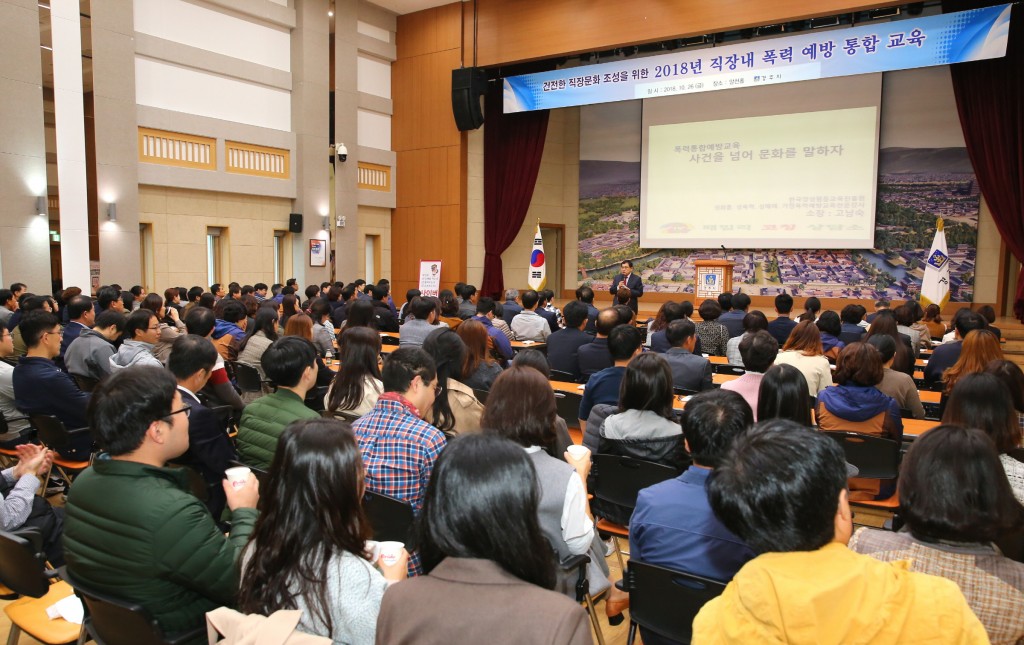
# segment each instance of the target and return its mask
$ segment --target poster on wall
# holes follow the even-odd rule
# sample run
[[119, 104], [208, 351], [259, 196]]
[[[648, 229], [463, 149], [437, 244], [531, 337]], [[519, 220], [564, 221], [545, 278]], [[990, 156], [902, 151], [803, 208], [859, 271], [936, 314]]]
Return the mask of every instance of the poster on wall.
[[100, 262], [94, 260], [90, 262], [90, 281], [92, 293], [95, 293], [100, 287]]
[[418, 288], [422, 296], [437, 297], [440, 289], [440, 279], [442, 262], [439, 260], [427, 260], [420, 262], [420, 267]]
[[320, 239], [309, 239], [309, 262], [311, 267], [325, 267], [327, 262], [327, 241]]

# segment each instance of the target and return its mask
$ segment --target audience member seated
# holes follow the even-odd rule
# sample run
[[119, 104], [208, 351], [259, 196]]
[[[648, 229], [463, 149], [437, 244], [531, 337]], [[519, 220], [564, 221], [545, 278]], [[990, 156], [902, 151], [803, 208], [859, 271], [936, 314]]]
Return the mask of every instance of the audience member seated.
[[805, 301], [805, 312], [796, 318], [797, 322], [809, 321], [813, 323], [817, 321], [819, 315], [821, 310], [821, 301], [816, 297], [807, 297]]
[[478, 295], [477, 288], [469, 284], [463, 286], [459, 294], [462, 300], [459, 309], [458, 316], [463, 320], [469, 319], [475, 315]]
[[511, 328], [511, 323], [515, 316], [522, 311], [522, 307], [518, 302], [520, 295], [518, 289], [507, 289], [505, 292], [505, 301], [503, 304], [503, 317], [507, 325]]
[[[729, 581], [744, 564], [756, 556], [754, 551], [715, 517], [707, 497], [706, 484], [709, 475], [721, 462], [735, 439], [745, 433], [753, 423], [751, 410], [742, 397], [733, 392], [716, 390], [697, 395], [688, 402], [682, 425], [686, 446], [693, 460], [692, 465], [678, 477], [641, 490], [629, 526], [630, 557], [639, 561], [724, 582]], [[641, 627], [641, 636], [645, 645], [672, 645], [676, 643]]]
[[439, 322], [454, 330], [461, 324], [462, 320], [459, 315], [460, 300], [456, 298], [454, 293], [450, 290], [445, 289], [440, 291], [438, 295], [440, 302], [440, 311]]
[[65, 360], [67, 350], [71, 343], [79, 337], [81, 333], [94, 325], [96, 316], [92, 298], [82, 295], [78, 295], [71, 299], [65, 307], [64, 312], [68, 317], [68, 321], [64, 326], [60, 353], [55, 362], [67, 371]]
[[523, 341], [545, 342], [552, 332], [547, 319], [540, 316], [536, 311], [540, 298], [536, 291], [528, 290], [522, 294], [522, 302], [523, 310], [514, 317], [510, 326], [518, 340]]
[[375, 285], [372, 289], [372, 304], [374, 308], [374, 313], [377, 320], [378, 329], [382, 331], [395, 333], [399, 332], [399, 328], [397, 317], [392, 310], [387, 301], [389, 288], [384, 285]]
[[[313, 337], [312, 333], [313, 327], [312, 319], [304, 313], [300, 313], [289, 318], [284, 331], [284, 337], [294, 336], [313, 342]], [[314, 387], [328, 387], [333, 381], [336, 373], [330, 368], [324, 362], [315, 351], [315, 344], [314, 346], [315, 369], [316, 379]]]
[[916, 384], [912, 378], [905, 373], [891, 370], [897, 346], [895, 341], [889, 336], [880, 334], [871, 337], [865, 341], [879, 351], [883, 365], [883, 380], [875, 386], [879, 391], [895, 400], [902, 411], [905, 410], [910, 412], [912, 417], [916, 419], [924, 419], [925, 413]]
[[139, 309], [129, 315], [124, 329], [123, 340], [117, 352], [109, 359], [111, 373], [136, 365], [148, 365], [163, 367], [162, 363], [152, 354], [153, 350], [160, 337], [160, 324], [155, 314], [147, 309]]
[[832, 385], [832, 377], [830, 364], [823, 354], [823, 348], [820, 337], [820, 332], [813, 321], [801, 321], [793, 330], [775, 360], [775, 364], [787, 364], [796, 367], [803, 375], [808, 386], [809, 396], [815, 396], [823, 390]]
[[180, 456], [188, 447], [189, 407], [184, 403], [173, 376], [161, 367], [137, 366], [116, 373], [98, 386], [89, 410], [89, 420], [99, 442], [112, 458], [98, 460], [76, 478], [67, 498], [64, 540], [69, 575], [96, 590], [144, 607], [168, 636], [203, 626], [207, 610], [234, 603], [239, 589], [238, 555], [252, 531], [257, 512], [258, 483], [253, 475], [238, 489], [223, 481], [232, 526], [227, 537], [201, 502], [190, 492], [186, 470], [165, 468], [166, 462]]
[[[593, 454], [607, 454], [627, 456], [667, 466], [681, 472], [689, 465], [690, 459], [683, 445], [682, 429], [675, 417], [671, 370], [660, 354], [643, 353], [634, 357], [627, 366], [620, 390], [618, 405], [598, 405], [594, 407], [588, 420], [583, 443]], [[591, 506], [595, 515], [621, 525], [628, 525], [631, 509], [595, 498]]]
[[325, 409], [332, 413], [342, 412], [357, 416], [365, 414], [373, 408], [384, 388], [381, 381], [380, 360], [381, 341], [378, 333], [366, 327], [355, 327], [343, 331], [340, 343], [340, 359], [341, 365], [329, 389], [325, 399]]
[[757, 420], [756, 411], [758, 407], [758, 397], [760, 385], [764, 372], [772, 366], [778, 354], [779, 346], [774, 337], [767, 331], [758, 331], [747, 335], [738, 345], [746, 372], [741, 376], [722, 384], [722, 389], [734, 391], [740, 394], [747, 402], [755, 414], [755, 421]]
[[14, 355], [17, 357], [25, 356], [27, 349], [26, 341], [23, 339], [20, 327], [20, 320], [31, 313], [38, 312], [54, 313], [60, 321], [60, 317], [57, 313], [55, 302], [48, 296], [37, 296], [30, 294], [25, 294], [19, 307], [18, 312], [12, 318], [13, 322], [16, 318], [19, 322], [12, 330], [14, 350]]
[[702, 321], [696, 324], [696, 334], [701, 340], [703, 352], [715, 356], [725, 356], [727, 344], [730, 338], [730, 331], [718, 321], [721, 312], [721, 308], [717, 301], [708, 299], [701, 303], [699, 311]]
[[947, 330], [946, 326], [941, 315], [941, 308], [935, 304], [929, 304], [924, 313], [923, 322], [928, 329], [931, 340], [941, 341]]
[[985, 320], [986, 324], [985, 329], [996, 335], [997, 339], [1001, 339], [1001, 330], [994, 326], [996, 319], [996, 313], [994, 309], [991, 305], [984, 305], [978, 308], [977, 313]]
[[[13, 532], [29, 529], [37, 531], [42, 539], [42, 546], [48, 562], [56, 568], [65, 565], [62, 538], [64, 519], [64, 509], [51, 506], [38, 491], [43, 484], [52, 464], [53, 453], [40, 445], [24, 443], [15, 447], [17, 461], [13, 466], [0, 471], [0, 529], [7, 532]], [[3, 329], [6, 334], [10, 331]]]
[[245, 330], [247, 322], [245, 307], [238, 301], [226, 299], [220, 303], [221, 312], [216, 322], [212, 339], [219, 352], [224, 360], [233, 360], [237, 358], [240, 344], [245, 338]]
[[852, 518], [846, 488], [846, 469], [842, 448], [830, 438], [790, 421], [771, 419], [736, 439], [730, 452], [708, 478], [707, 491], [714, 514], [759, 555], [739, 571], [720, 596], [705, 604], [693, 622], [693, 642], [746, 645], [752, 643], [840, 643], [857, 642], [885, 645], [911, 642], [982, 643], [987, 641], [984, 629], [953, 581], [909, 571], [906, 563], [884, 563], [846, 548], [852, 534]]
[[930, 331], [920, 321], [923, 316], [923, 311], [917, 302], [908, 302], [893, 310], [898, 325], [897, 329], [899, 333], [904, 334], [910, 337], [915, 358], [919, 356], [921, 349], [931, 349]]
[[550, 300], [551, 296], [549, 291], [541, 289], [538, 293], [538, 304], [535, 311], [539, 317], [546, 319], [551, 333], [557, 332], [561, 327], [559, 323], [559, 316], [555, 312], [558, 310], [551, 306]]
[[127, 322], [124, 315], [115, 311], [105, 311], [97, 314], [92, 329], [81, 331], [78, 338], [69, 346], [65, 355], [65, 367], [70, 374], [84, 377], [98, 381], [110, 373], [110, 359], [116, 351], [114, 343], [121, 335]]
[[293, 291], [290, 291], [293, 287], [283, 287], [282, 294], [280, 302], [281, 310], [280, 322], [282, 327], [286, 327], [291, 317], [302, 313], [298, 300]]
[[554, 333], [548, 339], [547, 354], [552, 369], [568, 373], [577, 379], [581, 376], [578, 351], [581, 347], [589, 344], [595, 340], [594, 336], [585, 332], [584, 328], [588, 325], [588, 308], [582, 301], [572, 301], [567, 303], [564, 312], [565, 328]]
[[298, 420], [286, 427], [278, 442], [264, 495], [264, 511], [257, 520], [250, 541], [243, 554], [239, 607], [242, 612], [269, 615], [278, 610], [298, 609], [303, 612], [297, 629], [303, 632], [329, 637], [335, 643], [373, 644], [381, 600], [389, 584], [406, 578], [408, 553], [404, 553], [393, 563], [374, 562], [366, 543], [372, 530], [361, 506], [364, 471], [356, 441], [348, 425], [335, 419]]
[[612, 366], [613, 362], [609, 349], [609, 335], [620, 323], [618, 312], [613, 308], [606, 308], [599, 313], [596, 326], [597, 333], [592, 342], [578, 347], [577, 356], [581, 378], [587, 379], [594, 374]]
[[[690, 320], [693, 312], [693, 304], [687, 300], [679, 303], [669, 301], [662, 306], [655, 320], [648, 329], [647, 344], [653, 352], [666, 353], [671, 346], [667, 340], [665, 330], [670, 323], [675, 320]], [[700, 356], [703, 352], [700, 339], [697, 335], [693, 353]], [[655, 328], [652, 334], [651, 326]], [[659, 324], [659, 320], [663, 321], [663, 324]]]
[[143, 298], [140, 308], [151, 311], [157, 319], [159, 324], [159, 335], [152, 350], [152, 354], [161, 364], [165, 364], [170, 353], [172, 345], [178, 337], [187, 333], [185, 323], [180, 319], [178, 311], [175, 307], [169, 305], [165, 307], [165, 301], [159, 294], [149, 293]]
[[743, 361], [739, 349], [739, 345], [742, 341], [744, 337], [760, 330], [767, 330], [768, 321], [765, 315], [761, 312], [755, 310], [745, 315], [743, 321], [743, 333], [735, 337], [730, 338], [727, 344], [726, 356], [728, 364], [743, 367]]
[[710, 361], [702, 356], [693, 353], [697, 339], [695, 327], [692, 321], [683, 319], [672, 321], [664, 333], [671, 347], [662, 356], [666, 361], [670, 368], [672, 376], [672, 385], [677, 388], [695, 391], [709, 390], [713, 387], [713, 376]]
[[[212, 406], [229, 405], [237, 412], [241, 412], [245, 405], [238, 393], [233, 386], [227, 373], [223, 357], [218, 353], [218, 358], [212, 373], [203, 392]], [[217, 349], [211, 338], [215, 324], [215, 315], [212, 309], [197, 305], [184, 317], [188, 333], [205, 338]]]
[[[239, 345], [237, 362], [253, 368], [257, 370], [262, 381], [266, 379], [261, 362], [262, 355], [271, 344], [279, 338], [278, 331], [278, 316], [277, 307], [272, 305], [260, 306], [251, 325], [247, 325], [246, 336]], [[242, 392], [243, 401], [248, 403], [271, 391], [269, 387], [265, 386], [261, 392]]]
[[[26, 415], [54, 415], [69, 431], [88, 426], [86, 411], [90, 395], [78, 388], [71, 376], [57, 368], [52, 359], [59, 353], [61, 332], [59, 320], [56, 315], [43, 311], [35, 311], [25, 316], [18, 325], [27, 344], [27, 354], [21, 357], [13, 372], [12, 381], [17, 409]], [[87, 460], [91, 452], [92, 438], [87, 431], [71, 438], [71, 446], [60, 453], [63, 458], [71, 460]]]
[[[550, 369], [547, 358], [541, 351], [534, 349], [526, 349], [517, 352], [511, 365], [536, 369], [545, 379], [550, 380]], [[559, 416], [555, 417], [555, 446], [548, 452], [555, 458], [562, 459], [565, 452], [574, 442], [568, 432], [566, 420]]]
[[333, 326], [340, 331], [345, 325], [348, 313], [348, 307], [350, 303], [355, 302], [356, 298], [355, 293], [356, 291], [354, 285], [349, 284], [342, 288], [337, 303], [333, 306], [331, 318]]
[[1020, 428], [1024, 431], [1024, 371], [1014, 362], [1004, 359], [990, 361], [986, 366], [985, 372], [997, 376], [1008, 389], [1011, 395], [1012, 404], [1018, 415]]
[[266, 470], [270, 464], [279, 438], [285, 427], [292, 421], [309, 418], [318, 418], [318, 414], [304, 404], [306, 396], [315, 385], [317, 376], [316, 349], [308, 339], [291, 336], [286, 336], [277, 340], [264, 353], [261, 359], [264, 372], [277, 387], [275, 391], [262, 397], [247, 405], [242, 413], [237, 440], [239, 452], [243, 462], [251, 466]]
[[[866, 328], [861, 324], [864, 320], [865, 308], [855, 304], [848, 304], [840, 311], [841, 325], [841, 331], [838, 338], [847, 345], [856, 342], [860, 342], [863, 336], [866, 332]], [[872, 323], [877, 316], [877, 310], [872, 319]], [[885, 311], [889, 310], [886, 306]]]
[[[892, 398], [884, 394], [876, 387], [883, 380], [884, 372], [881, 353], [868, 343], [856, 342], [846, 346], [840, 354], [834, 376], [837, 387], [831, 387], [818, 394], [815, 415], [819, 428], [824, 431], [846, 431], [881, 436], [901, 443], [903, 436], [903, 426], [899, 404]], [[894, 481], [855, 478], [850, 480], [849, 488], [850, 500], [885, 499], [894, 493]]]
[[513, 359], [514, 353], [511, 344], [511, 331], [505, 326], [498, 309], [500, 305], [491, 298], [481, 297], [477, 302], [474, 320], [484, 326], [489, 339], [488, 346], [503, 362]]
[[[490, 319], [492, 326], [503, 335], [509, 342], [509, 349], [511, 349], [511, 342], [515, 340], [515, 336], [511, 329], [504, 319], [504, 313], [503, 304], [498, 302], [494, 302], [494, 306], [493, 315]], [[479, 310], [479, 302], [478, 304], [478, 312]]]
[[1006, 476], [1017, 499], [1024, 505], [1024, 459], [1021, 455], [1022, 434], [1016, 411], [1013, 407], [1013, 398], [1006, 386], [997, 376], [986, 372], [970, 374], [960, 379], [949, 398], [942, 419], [942, 423], [978, 428], [987, 434], [995, 445]]
[[593, 305], [594, 295], [593, 289], [587, 286], [583, 286], [576, 289], [575, 295], [577, 300], [583, 303], [587, 309], [587, 322], [584, 331], [589, 334], [596, 334], [596, 323], [599, 310]]
[[[491, 338], [488, 333], [489, 328], [479, 321], [487, 319], [479, 316], [464, 321], [455, 332], [466, 346], [465, 360], [457, 379], [466, 386], [474, 390], [488, 390], [493, 382], [502, 371], [502, 367], [492, 356], [488, 348]], [[478, 306], [485, 299], [481, 298]]]
[[[591, 560], [588, 570], [589, 591], [593, 596], [608, 589], [609, 595], [605, 610], [611, 618], [617, 616], [628, 601], [628, 595], [611, 586], [604, 556], [604, 547], [595, 529], [589, 507], [586, 483], [591, 464], [590, 457], [578, 460], [565, 452], [563, 461], [551, 456], [547, 451], [555, 441], [554, 422], [557, 412], [553, 389], [537, 370], [514, 366], [502, 373], [493, 386], [483, 420], [484, 432], [509, 439], [526, 451], [536, 470], [540, 489], [539, 520], [541, 530], [553, 547], [560, 561], [571, 555], [589, 554]], [[575, 571], [560, 576], [558, 590], [574, 598]]]
[[347, 316], [342, 327], [345, 329], [353, 327], [368, 327], [375, 330], [379, 329], [374, 307], [370, 300], [363, 299], [354, 299], [346, 305]]
[[833, 311], [829, 310], [821, 313], [816, 323], [821, 335], [823, 349], [823, 353], [830, 362], [834, 364], [838, 357], [840, 351], [845, 347], [845, 343], [838, 339], [841, 333], [842, 325], [838, 314]]
[[723, 297], [729, 297], [730, 309], [724, 311], [717, 321], [725, 326], [729, 332], [730, 338], [736, 337], [742, 334], [744, 330], [743, 321], [748, 312], [751, 301], [750, 297], [746, 294], [742, 293], [732, 294], [724, 293], [719, 295], [719, 302], [722, 302]]
[[[585, 430], [593, 406], [600, 404], [614, 405], [618, 403], [620, 387], [627, 365], [634, 356], [643, 351], [641, 333], [634, 326], [620, 325], [611, 330], [608, 340], [609, 357], [613, 361], [612, 365], [594, 374], [588, 381], [583, 394], [579, 410], [580, 427]], [[608, 310], [604, 310], [599, 316], [599, 331], [602, 327], [602, 320]]]
[[0, 289], [0, 324], [6, 329], [11, 317], [18, 308], [18, 300], [11, 290], [7, 289]]
[[858, 529], [849, 543], [851, 549], [885, 562], [906, 561], [912, 571], [948, 578], [958, 585], [974, 613], [984, 625], [992, 643], [1015, 644], [1024, 640], [1024, 564], [1006, 558], [993, 543], [1004, 534], [1024, 530], [1024, 508], [1016, 499], [1002, 474], [994, 446], [981, 430], [943, 424], [916, 439], [902, 463], [899, 488], [900, 510], [906, 529], [897, 533], [867, 528]]
[[964, 307], [955, 314], [953, 323], [955, 336], [953, 342], [943, 344], [935, 348], [924, 370], [924, 378], [926, 383], [930, 385], [940, 381], [945, 370], [951, 367], [956, 363], [960, 356], [962, 345], [962, 341], [970, 332], [985, 328], [985, 321], [981, 316]]
[[328, 300], [321, 298], [314, 300], [310, 307], [310, 316], [313, 322], [312, 330], [313, 340], [320, 357], [335, 356], [335, 332], [330, 320], [331, 309]]
[[437, 307], [434, 301], [425, 297], [418, 296], [413, 298], [408, 305], [408, 314], [405, 322], [400, 328], [400, 347], [421, 347], [427, 335], [437, 329], [438, 315]]
[[0, 325], [0, 411], [6, 423], [7, 432], [0, 436], [0, 448], [11, 449], [18, 445], [35, 440], [34, 433], [23, 413], [17, 409], [13, 383], [13, 374], [15, 367], [6, 361], [13, 353], [12, 333]]
[[1003, 353], [999, 339], [987, 329], [980, 329], [968, 333], [962, 342], [960, 355], [956, 362], [942, 374], [943, 392], [947, 397], [959, 380], [968, 374], [982, 372], [992, 360], [1003, 360]]
[[430, 334], [424, 342], [423, 348], [433, 359], [436, 371], [437, 385], [437, 393], [431, 409], [430, 421], [433, 426], [449, 435], [480, 432], [480, 420], [484, 408], [471, 388], [458, 380], [462, 375], [468, 351], [466, 345], [454, 330], [439, 328]]
[[759, 420], [765, 420], [779, 418], [792, 420], [806, 427], [812, 427], [811, 400], [804, 375], [793, 365], [777, 364], [768, 369], [761, 380], [758, 397], [758, 408], [754, 412]]
[[538, 520], [542, 498], [530, 459], [513, 443], [490, 436], [466, 436], [453, 443], [440, 458], [428, 488], [421, 524], [421, 549], [428, 574], [388, 588], [384, 596], [377, 625], [376, 643], [416, 643], [420, 645], [448, 645], [452, 643], [546, 643], [552, 645], [586, 645], [592, 642], [585, 612], [575, 601], [550, 591], [556, 584], [554, 558]]
[[874, 312], [866, 315], [866, 308], [862, 313], [861, 318], [865, 320], [862, 326], [866, 327], [870, 325], [882, 311], [890, 311], [890, 301], [884, 298], [877, 300], [874, 304]]
[[190, 406], [188, 432], [189, 442], [187, 451], [173, 462], [194, 468], [204, 479], [209, 494], [206, 505], [215, 519], [219, 519], [226, 505], [226, 499], [221, 484], [225, 471], [238, 456], [223, 422], [219, 420], [214, 412], [202, 404], [197, 394], [206, 384], [216, 364], [217, 352], [207, 340], [198, 336], [184, 334], [175, 341], [166, 366], [177, 381], [177, 388], [184, 404]]
[[774, 305], [777, 316], [774, 320], [770, 321], [767, 328], [768, 333], [777, 341], [779, 347], [783, 347], [788, 339], [789, 335], [796, 324], [790, 317], [793, 305], [793, 300], [792, 296], [786, 293], [776, 295]]
[[915, 359], [910, 337], [899, 332], [895, 316], [891, 310], [886, 309], [879, 312], [860, 342], [865, 342], [878, 335], [889, 335], [896, 343], [896, 351], [894, 356], [892, 369], [913, 376], [915, 369]]
[[[438, 385], [434, 361], [423, 348], [400, 348], [389, 355], [382, 371], [383, 393], [372, 410], [352, 423], [365, 468], [367, 489], [409, 502], [416, 514], [420, 512], [427, 483], [434, 465], [446, 442], [445, 434], [423, 419], [434, 402]], [[421, 573], [418, 554], [413, 553], [409, 565], [410, 574]]]

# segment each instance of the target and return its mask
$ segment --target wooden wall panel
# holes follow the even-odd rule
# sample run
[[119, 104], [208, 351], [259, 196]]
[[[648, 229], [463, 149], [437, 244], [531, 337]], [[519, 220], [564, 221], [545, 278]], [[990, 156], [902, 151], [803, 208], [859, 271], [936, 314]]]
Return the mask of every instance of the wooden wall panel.
[[[890, 0], [774, 0], [709, 0], [624, 2], [620, 0], [477, 0], [478, 24], [478, 66], [491, 66], [608, 49], [629, 44], [638, 44], [688, 36], [699, 35], [899, 4]], [[472, 33], [471, 11], [467, 10], [467, 32]]]
[[460, 4], [456, 3], [399, 17], [396, 41], [398, 58], [392, 66], [392, 95], [394, 110], [392, 121], [392, 145], [397, 154], [396, 207], [392, 220], [392, 286], [397, 295], [417, 285], [419, 262], [422, 258], [442, 260], [442, 284], [447, 287], [466, 278], [466, 138], [456, 128], [451, 108], [451, 70], [460, 66], [462, 17]]

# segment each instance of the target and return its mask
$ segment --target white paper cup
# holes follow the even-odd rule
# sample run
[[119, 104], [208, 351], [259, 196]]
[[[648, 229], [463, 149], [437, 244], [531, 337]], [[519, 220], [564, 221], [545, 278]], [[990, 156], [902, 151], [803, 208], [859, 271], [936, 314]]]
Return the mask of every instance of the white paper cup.
[[250, 468], [242, 466], [230, 468], [225, 471], [226, 476], [232, 488], [236, 490], [245, 487], [248, 481], [249, 476], [251, 472]]
[[367, 540], [365, 543], [364, 551], [370, 554], [371, 558], [371, 563], [376, 563], [380, 555], [380, 543], [376, 541], [372, 540]]
[[400, 556], [404, 547], [404, 543], [396, 541], [384, 541], [378, 543], [379, 558], [379, 562], [384, 565], [392, 565], [396, 563]]
[[590, 449], [582, 445], [572, 445], [567, 448], [567, 452], [575, 459], [582, 459], [590, 455]]

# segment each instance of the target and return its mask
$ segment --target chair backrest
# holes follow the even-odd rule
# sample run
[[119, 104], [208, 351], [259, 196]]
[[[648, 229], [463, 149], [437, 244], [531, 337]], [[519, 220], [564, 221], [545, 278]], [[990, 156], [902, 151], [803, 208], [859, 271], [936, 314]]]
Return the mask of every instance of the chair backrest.
[[66, 567], [61, 569], [61, 576], [73, 589], [85, 605], [89, 630], [102, 645], [136, 645], [143, 643], [156, 645], [167, 642], [159, 625], [149, 612], [142, 606], [131, 602], [119, 599], [91, 588], [69, 574]]
[[18, 594], [35, 598], [43, 597], [49, 590], [49, 581], [45, 573], [45, 556], [41, 552], [41, 540], [38, 533], [34, 534], [35, 540], [31, 540], [28, 535], [21, 535], [0, 531], [0, 582]]
[[368, 490], [363, 495], [363, 507], [373, 529], [373, 539], [377, 541], [399, 541], [405, 543], [407, 550], [412, 551], [411, 547], [414, 537], [412, 529], [414, 520], [412, 504], [381, 493]]
[[234, 429], [235, 422], [233, 414], [235, 410], [229, 405], [223, 405], [210, 408], [211, 412], [214, 414], [219, 426], [224, 429], [225, 433], [230, 435]]
[[80, 389], [85, 392], [92, 392], [98, 384], [99, 380], [86, 376], [74, 374], [72, 376]]
[[311, 389], [307, 394], [304, 401], [305, 406], [316, 412], [320, 412], [325, 409], [325, 398], [329, 390], [329, 386], [319, 386]]
[[36, 414], [37, 415], [29, 415], [29, 421], [30, 425], [37, 433], [39, 440], [46, 446], [59, 452], [65, 449], [71, 449], [68, 431], [64, 425], [56, 416]]
[[628, 566], [625, 585], [630, 595], [630, 617], [631, 621], [666, 638], [687, 643], [691, 641], [693, 620], [704, 604], [721, 594], [725, 587], [724, 583], [630, 559]]
[[743, 366], [727, 364], [714, 364], [714, 370], [717, 374], [741, 376], [747, 372]]
[[567, 428], [580, 428], [579, 419], [579, 410], [582, 399], [582, 395], [577, 393], [557, 391], [554, 394], [556, 400], [557, 414], [566, 422]]
[[400, 339], [396, 337], [387, 335], [381, 335], [381, 344], [384, 345], [399, 346], [400, 342]]
[[593, 494], [598, 499], [629, 508], [634, 508], [640, 490], [674, 477], [678, 474], [674, 468], [630, 457], [605, 454], [595, 454], [592, 458], [595, 472]]
[[481, 404], [486, 404], [488, 394], [488, 390], [476, 389], [474, 387], [473, 391], [476, 398]]
[[571, 373], [559, 370], [551, 369], [549, 375], [549, 380], [553, 381], [572, 382], [576, 381], [576, 377]]
[[235, 378], [239, 388], [244, 392], [262, 393], [263, 389], [263, 381], [258, 370], [254, 367], [245, 363], [233, 362]]
[[859, 472], [857, 477], [864, 479], [894, 479], [898, 477], [900, 460], [900, 443], [894, 440], [879, 436], [845, 431], [829, 431], [825, 433], [842, 446], [847, 462], [857, 467]]
[[677, 387], [673, 387], [673, 393], [677, 396], [691, 396], [696, 395], [700, 391], [687, 388]]

